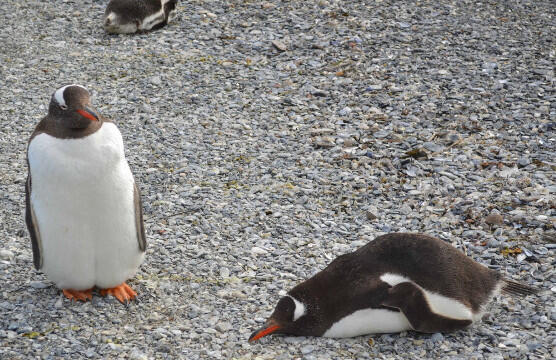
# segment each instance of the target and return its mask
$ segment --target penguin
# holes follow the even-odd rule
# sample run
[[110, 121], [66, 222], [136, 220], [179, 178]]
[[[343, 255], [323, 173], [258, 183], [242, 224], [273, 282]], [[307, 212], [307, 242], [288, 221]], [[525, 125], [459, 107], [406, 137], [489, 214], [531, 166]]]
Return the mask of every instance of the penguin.
[[480, 319], [487, 304], [500, 292], [522, 296], [536, 293], [536, 289], [505, 279], [498, 273], [472, 260], [446, 242], [424, 234], [393, 233], [378, 237], [366, 245], [351, 253], [339, 256], [323, 270], [311, 278], [297, 285], [280, 300], [263, 327], [252, 333], [249, 343], [271, 334], [280, 334], [342, 338], [374, 333], [392, 333], [410, 330], [427, 333], [448, 332], [465, 328]]
[[27, 151], [28, 175], [26, 185], [26, 222], [31, 240], [34, 264], [37, 270], [41, 270], [71, 300], [91, 301], [93, 287], [98, 287], [102, 296], [109, 294], [114, 296], [123, 304], [135, 298], [138, 294], [124, 282], [134, 276], [144, 257], [146, 242], [140, 193], [125, 156], [122, 136], [114, 123], [98, 115], [92, 106], [89, 92], [83, 86], [74, 84], [61, 87], [54, 92], [50, 101], [48, 113], [37, 125], [28, 142]]
[[174, 18], [177, 0], [110, 0], [105, 11], [104, 18], [104, 27], [106, 32], [111, 33], [129, 34], [132, 33], [157, 29], [163, 27]]

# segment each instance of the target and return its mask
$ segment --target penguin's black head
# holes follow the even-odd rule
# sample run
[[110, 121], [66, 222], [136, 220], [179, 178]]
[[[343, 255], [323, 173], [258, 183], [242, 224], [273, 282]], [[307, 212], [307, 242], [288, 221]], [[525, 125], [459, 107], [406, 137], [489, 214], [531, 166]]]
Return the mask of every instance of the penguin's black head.
[[83, 86], [77, 85], [67, 85], [56, 90], [52, 96], [49, 107], [49, 115], [56, 120], [56, 125], [67, 129], [78, 130], [87, 128], [92, 125], [96, 125], [100, 120], [95, 111], [92, 110], [91, 101], [89, 93]]
[[249, 342], [255, 341], [265, 336], [275, 333], [298, 335], [311, 335], [306, 325], [310, 317], [308, 315], [308, 308], [305, 304], [291, 296], [289, 295], [281, 298], [271, 316], [269, 317], [264, 326], [252, 333], [249, 339]]

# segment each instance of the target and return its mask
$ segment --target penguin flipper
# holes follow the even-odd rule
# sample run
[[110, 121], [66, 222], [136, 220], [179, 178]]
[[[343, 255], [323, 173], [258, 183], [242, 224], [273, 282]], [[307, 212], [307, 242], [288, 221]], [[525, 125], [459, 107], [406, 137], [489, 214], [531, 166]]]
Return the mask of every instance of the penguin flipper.
[[146, 249], [146, 239], [144, 227], [143, 216], [142, 203], [140, 193], [138, 187], [134, 181], [134, 208], [136, 229], [137, 237], [139, 248], [143, 253]]
[[27, 179], [25, 188], [26, 200], [26, 210], [25, 217], [27, 228], [29, 232], [31, 240], [34, 266], [39, 271], [42, 267], [42, 258], [41, 249], [42, 247], [38, 225], [34, 211], [31, 204], [31, 176], [29, 172]]
[[388, 290], [388, 294], [381, 304], [383, 306], [399, 309], [408, 319], [413, 329], [417, 331], [426, 333], [445, 332], [449, 332], [465, 328], [471, 324], [473, 320], [457, 319], [453, 319], [433, 312], [421, 288], [410, 282], [403, 282], [392, 287]]

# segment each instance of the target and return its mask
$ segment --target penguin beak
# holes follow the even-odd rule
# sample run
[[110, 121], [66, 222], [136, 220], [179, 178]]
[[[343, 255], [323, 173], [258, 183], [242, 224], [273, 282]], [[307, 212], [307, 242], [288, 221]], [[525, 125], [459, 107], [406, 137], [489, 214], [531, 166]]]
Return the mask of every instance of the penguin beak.
[[257, 330], [252, 333], [248, 341], [248, 342], [252, 342], [271, 334], [280, 329], [282, 327], [273, 321], [266, 321], [268, 322], [264, 326]]
[[83, 109], [77, 109], [76, 112], [80, 114], [82, 116], [92, 121], [98, 121], [99, 119], [98, 115], [93, 111], [89, 108], [85, 108]]

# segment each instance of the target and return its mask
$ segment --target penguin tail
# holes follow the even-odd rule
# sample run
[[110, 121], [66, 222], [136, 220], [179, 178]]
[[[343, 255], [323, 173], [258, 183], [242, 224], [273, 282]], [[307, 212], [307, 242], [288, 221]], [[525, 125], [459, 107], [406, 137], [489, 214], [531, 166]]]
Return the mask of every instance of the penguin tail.
[[518, 283], [510, 280], [504, 279], [503, 284], [501, 291], [504, 293], [511, 295], [525, 297], [523, 296], [533, 295], [539, 292], [539, 289]]

